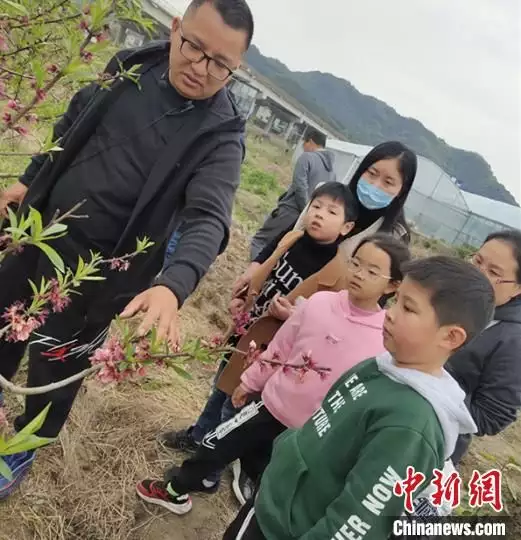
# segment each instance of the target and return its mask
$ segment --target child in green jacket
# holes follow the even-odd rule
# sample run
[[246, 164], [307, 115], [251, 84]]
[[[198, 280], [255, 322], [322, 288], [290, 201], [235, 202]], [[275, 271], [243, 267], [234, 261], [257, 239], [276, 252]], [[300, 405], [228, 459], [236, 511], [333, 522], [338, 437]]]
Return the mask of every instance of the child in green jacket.
[[384, 540], [392, 533], [393, 521], [404, 511], [404, 498], [393, 494], [394, 485], [405, 478], [408, 465], [425, 476], [425, 481], [417, 487], [416, 495], [432, 481], [434, 468], [443, 469], [444, 461], [452, 455], [458, 434], [475, 432], [476, 426], [464, 403], [464, 393], [443, 367], [450, 355], [483, 330], [492, 318], [495, 297], [489, 281], [471, 264], [452, 258], [439, 256], [408, 263], [404, 269], [405, 278], [399, 289], [396, 302], [388, 311], [384, 325], [384, 344], [388, 352], [380, 357], [367, 360], [345, 373], [330, 390], [321, 407], [302, 428], [287, 431], [277, 439], [271, 461], [263, 476], [256, 497], [245, 506], [224, 535], [224, 540]]

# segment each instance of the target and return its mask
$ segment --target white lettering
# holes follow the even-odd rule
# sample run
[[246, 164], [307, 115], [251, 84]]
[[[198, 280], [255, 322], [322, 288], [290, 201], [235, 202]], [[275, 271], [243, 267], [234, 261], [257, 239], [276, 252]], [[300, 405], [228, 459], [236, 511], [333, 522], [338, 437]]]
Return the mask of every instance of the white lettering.
[[316, 430], [320, 439], [331, 427], [328, 417], [323, 408], [321, 408], [313, 415], [312, 419], [313, 418]]
[[341, 408], [346, 404], [345, 400], [341, 393], [337, 390], [333, 395], [328, 398], [328, 402], [332, 409], [334, 414]]
[[390, 487], [394, 486], [395, 482], [401, 480], [401, 479], [392, 467], [388, 466], [386, 470], [379, 479], [377, 483], [372, 487], [371, 492], [367, 494], [362, 503], [370, 512], [377, 516], [379, 516], [381, 512], [385, 507], [385, 503], [389, 501], [392, 496], [392, 490], [387, 489], [386, 485]]
[[371, 529], [370, 525], [362, 520], [359, 516], [355, 515], [351, 515], [347, 522], [351, 527], [355, 531], [363, 536]]
[[355, 374], [351, 376], [344, 384], [346, 388], [349, 388], [352, 384], [358, 380], [358, 376]]
[[388, 502], [392, 496], [392, 492], [386, 487], [380, 484], [377, 484], [377, 485], [373, 487], [373, 494], [381, 501]]
[[359, 383], [359, 384], [354, 387], [354, 388], [350, 389], [350, 391], [353, 401], [355, 401], [362, 396], [368, 393], [363, 383]]
[[377, 500], [376, 497], [371, 494], [367, 494], [363, 501], [362, 500], [362, 505], [366, 507], [373, 515], [379, 516], [384, 508], [386, 504]]
[[388, 466], [382, 477], [378, 480], [382, 483], [392, 488], [393, 488], [396, 483], [396, 482], [401, 481], [401, 478], [395, 470], [390, 466]]

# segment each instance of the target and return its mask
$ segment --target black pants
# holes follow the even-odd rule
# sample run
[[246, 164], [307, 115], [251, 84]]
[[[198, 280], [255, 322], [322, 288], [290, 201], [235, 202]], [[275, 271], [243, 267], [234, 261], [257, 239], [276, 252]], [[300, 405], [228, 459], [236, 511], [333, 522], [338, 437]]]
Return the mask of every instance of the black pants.
[[263, 534], [257, 521], [254, 508], [254, 498], [252, 498], [243, 506], [235, 519], [226, 530], [223, 536], [223, 540], [266, 540], [266, 538]]
[[250, 479], [257, 481], [267, 466], [271, 457], [273, 442], [278, 435], [287, 428], [273, 417], [264, 406], [263, 401], [253, 401], [232, 419], [222, 424], [214, 431], [207, 434], [194, 457], [185, 460], [180, 468], [175, 467], [166, 472], [165, 479], [178, 494], [185, 494], [199, 489], [203, 480], [216, 470], [220, 470], [230, 463], [237, 459], [241, 459], [241, 465]]
[[[94, 350], [103, 344], [111, 321], [115, 313], [109, 312], [87, 315], [90, 302], [94, 299], [99, 287], [99, 282], [88, 282], [80, 288], [81, 295], [73, 294], [71, 303], [63, 312], [50, 315], [43, 326], [34, 331], [29, 340], [28, 371], [27, 386], [32, 387], [45, 385], [68, 377], [75, 374], [89, 366], [89, 358]], [[0, 314], [17, 300], [29, 299], [32, 293], [28, 282], [30, 278], [38, 285], [42, 276], [54, 276], [54, 271], [46, 256], [35, 248], [28, 248], [20, 255], [7, 257], [0, 268]], [[82, 381], [77, 382], [43, 395], [31, 395], [26, 397], [24, 414], [15, 420], [15, 429], [20, 430], [44, 409], [48, 403], [52, 403], [45, 422], [37, 434], [46, 437], [56, 437], [66, 420]], [[0, 339], [0, 373], [9, 380], [16, 374], [27, 346], [27, 342], [10, 342]]]

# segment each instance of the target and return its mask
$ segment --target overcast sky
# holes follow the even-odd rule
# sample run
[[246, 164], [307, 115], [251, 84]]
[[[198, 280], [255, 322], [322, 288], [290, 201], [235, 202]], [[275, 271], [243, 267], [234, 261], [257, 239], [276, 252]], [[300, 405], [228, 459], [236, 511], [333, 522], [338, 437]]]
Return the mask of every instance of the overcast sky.
[[[521, 201], [521, 0], [330, 0], [249, 0], [256, 23], [254, 42], [264, 55], [278, 58], [292, 70], [329, 72], [349, 80], [360, 92], [377, 97], [392, 106], [402, 115], [417, 118], [428, 128], [454, 146], [479, 152], [490, 164], [496, 177]], [[182, 8], [188, 4], [188, 0], [174, 0], [174, 4]]]

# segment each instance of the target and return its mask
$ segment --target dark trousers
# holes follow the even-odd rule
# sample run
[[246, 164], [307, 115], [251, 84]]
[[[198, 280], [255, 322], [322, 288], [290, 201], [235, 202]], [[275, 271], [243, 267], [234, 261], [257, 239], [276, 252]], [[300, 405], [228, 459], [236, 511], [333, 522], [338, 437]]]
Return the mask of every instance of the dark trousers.
[[212, 392], [207, 401], [204, 408], [196, 422], [191, 427], [191, 435], [198, 443], [202, 441], [206, 434], [216, 429], [218, 425], [225, 422], [233, 417], [239, 410], [234, 407], [229, 396], [224, 392], [220, 390], [215, 386], [222, 372], [226, 366], [226, 361], [222, 361], [218, 368], [214, 379]]
[[214, 431], [207, 435], [193, 457], [184, 461], [180, 468], [175, 467], [166, 472], [165, 479], [179, 495], [185, 494], [199, 489], [203, 480], [216, 470], [221, 470], [227, 465], [237, 459], [241, 459], [241, 465], [249, 478], [256, 482], [261, 475], [271, 459], [273, 440], [287, 428], [273, 417], [265, 407], [262, 401], [253, 401], [232, 419], [222, 424]]
[[223, 536], [223, 540], [266, 540], [266, 538], [263, 534], [258, 523], [255, 515], [254, 502], [254, 498], [252, 498], [243, 506], [235, 519], [226, 530]]
[[[95, 296], [100, 283], [89, 282], [80, 288], [81, 295], [71, 295], [72, 302], [63, 312], [49, 315], [44, 325], [33, 332], [28, 342], [10, 342], [0, 339], [0, 372], [6, 379], [11, 379], [18, 370], [28, 343], [29, 345], [27, 386], [32, 387], [45, 385], [68, 377], [75, 374], [89, 366], [89, 358], [94, 350], [103, 344], [111, 321], [115, 313], [109, 312], [87, 315], [89, 303]], [[42, 276], [54, 276], [54, 271], [45, 255], [35, 248], [27, 248], [21, 255], [8, 257], [0, 266], [0, 314], [17, 300], [28, 300], [32, 293], [28, 282], [30, 278], [38, 285]], [[37, 435], [47, 437], [56, 437], [66, 420], [82, 381], [67, 386], [42, 395], [31, 395], [26, 397], [24, 413], [15, 420], [15, 429], [20, 430], [44, 409], [48, 403], [52, 403], [46, 420]]]

